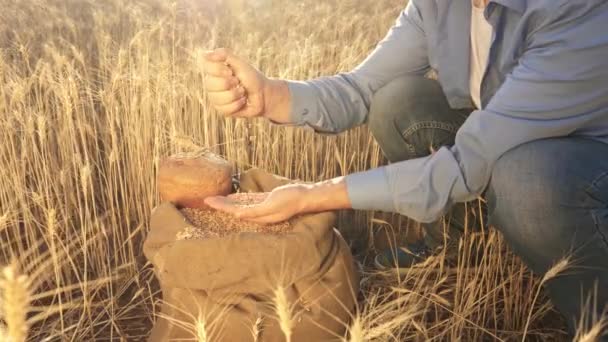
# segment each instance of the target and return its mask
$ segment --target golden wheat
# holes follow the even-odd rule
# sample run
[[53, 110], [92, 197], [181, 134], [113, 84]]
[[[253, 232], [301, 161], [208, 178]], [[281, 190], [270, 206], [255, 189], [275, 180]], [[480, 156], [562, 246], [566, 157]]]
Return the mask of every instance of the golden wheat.
[[353, 320], [348, 330], [349, 339], [344, 341], [353, 342], [363, 342], [365, 341], [363, 327], [360, 316], [356, 316]]
[[0, 294], [2, 306], [2, 310], [3, 318], [6, 323], [6, 330], [5, 334], [11, 342], [25, 342], [27, 338], [28, 326], [27, 316], [30, 308], [30, 285], [28, 277], [20, 273], [15, 265], [4, 267], [0, 280]]
[[196, 322], [196, 332], [197, 342], [208, 342], [209, 340], [208, 338], [206, 325], [205, 321], [203, 317], [199, 316]]
[[[0, 321], [0, 339], [31, 340], [143, 340], [148, 333], [162, 294], [150, 268], [142, 261], [141, 248], [151, 210], [158, 202], [154, 175], [161, 156], [204, 147], [235, 162], [239, 169], [255, 166], [291, 178], [315, 181], [383, 165], [382, 154], [365, 126], [337, 136], [318, 136], [307, 130], [273, 126], [262, 120], [232, 120], [219, 117], [207, 104], [201, 65], [202, 51], [222, 46], [230, 47], [270, 76], [303, 79], [346, 71], [357, 65], [383, 36], [405, 4], [401, 0], [259, 1], [69, 0], [0, 1], [0, 204], [0, 266], [19, 260], [20, 274], [15, 267], [3, 275]], [[529, 340], [565, 340], [564, 326], [539, 288], [541, 284], [509, 250], [495, 231], [485, 236], [465, 235], [456, 265], [447, 262], [443, 254], [429, 261], [426, 267], [400, 276], [363, 269], [360, 315], [350, 323], [350, 341], [456, 340], [510, 340], [521, 338], [523, 330]], [[396, 216], [373, 213], [341, 213], [339, 227], [361, 257], [381, 247], [376, 238], [389, 230], [389, 240], [400, 241], [415, 233], [414, 225]], [[280, 326], [288, 337], [294, 314], [281, 287], [275, 292]], [[191, 322], [173, 322], [192, 328], [195, 339], [213, 341], [214, 336], [207, 336], [206, 329], [218, 322], [191, 317]], [[594, 327], [586, 336], [598, 336]], [[31, 310], [31, 320], [23, 314]]]
[[[538, 285], [538, 288], [534, 297], [532, 301], [532, 309], [536, 302], [544, 284], [548, 281], [552, 280], [560, 275], [569, 267], [571, 262], [569, 256], [565, 256], [554, 264], [545, 274]], [[522, 342], [525, 342], [531, 318], [534, 311], [530, 310], [524, 328], [522, 336]]]
[[260, 338], [260, 336], [262, 332], [263, 322], [264, 322], [262, 316], [261, 316], [257, 318], [253, 325], [252, 330], [252, 335], [254, 342], [258, 342]]
[[291, 342], [294, 324], [295, 324], [295, 320], [293, 310], [293, 308], [288, 299], [284, 288], [280, 286], [275, 289], [274, 294], [274, 307], [275, 311], [279, 325], [285, 337], [287, 342]]

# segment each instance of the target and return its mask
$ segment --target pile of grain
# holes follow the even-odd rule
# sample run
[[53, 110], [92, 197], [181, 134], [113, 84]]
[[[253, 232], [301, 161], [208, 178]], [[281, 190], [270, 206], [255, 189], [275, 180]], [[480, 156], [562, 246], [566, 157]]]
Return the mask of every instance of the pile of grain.
[[[285, 222], [271, 225], [264, 225], [237, 219], [231, 214], [226, 213], [209, 209], [184, 208], [180, 211], [193, 226], [186, 228], [177, 235], [178, 240], [209, 239], [210, 238], [223, 237], [232, 234], [243, 232], [249, 232], [271, 234], [279, 234], [291, 231], [293, 228], [289, 222]], [[231, 199], [239, 205], [246, 207], [259, 203], [264, 200], [267, 194], [253, 194], [242, 193], [231, 196]]]

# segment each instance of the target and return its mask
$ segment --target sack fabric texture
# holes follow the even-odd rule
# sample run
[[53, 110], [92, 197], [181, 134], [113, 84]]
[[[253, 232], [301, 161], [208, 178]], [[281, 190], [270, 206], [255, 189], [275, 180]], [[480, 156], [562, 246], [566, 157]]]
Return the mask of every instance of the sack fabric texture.
[[[334, 227], [336, 216], [332, 213], [323, 213], [298, 217], [291, 220], [293, 230], [282, 234], [238, 233], [223, 237], [197, 240], [179, 240], [176, 236], [192, 226], [176, 207], [169, 203], [163, 203], [153, 210], [150, 230], [144, 245], [144, 254], [153, 265], [162, 290], [162, 300], [159, 314], [148, 342], [181, 341], [242, 342], [253, 341], [269, 342], [287, 341], [277, 314], [277, 293], [285, 296], [292, 324], [290, 341], [338, 341], [344, 337], [347, 326], [355, 311], [358, 288], [358, 278], [350, 251], [344, 240]], [[245, 192], [267, 192], [290, 181], [253, 168], [240, 176], [240, 189]]]

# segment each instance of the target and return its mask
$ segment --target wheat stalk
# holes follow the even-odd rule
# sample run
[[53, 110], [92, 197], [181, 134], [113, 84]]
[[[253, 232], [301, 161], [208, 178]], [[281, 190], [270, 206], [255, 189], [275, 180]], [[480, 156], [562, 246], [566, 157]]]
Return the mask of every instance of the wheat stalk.
[[531, 319], [535, 304], [541, 292], [543, 285], [548, 281], [555, 278], [564, 272], [569, 266], [570, 262], [570, 256], [565, 256], [553, 265], [545, 274], [541, 280], [535, 295], [532, 301], [523, 331], [522, 338], [522, 342], [525, 342]]
[[206, 324], [204, 318], [200, 315], [199, 315], [196, 321], [196, 332], [197, 342], [207, 342], [209, 341], [207, 333]]
[[349, 328], [348, 335], [349, 333], [349, 342], [365, 342], [364, 336], [365, 336], [362, 322], [360, 316], [356, 316], [353, 320]]
[[285, 290], [282, 286], [278, 286], [274, 291], [274, 296], [275, 312], [277, 316], [280, 328], [286, 338], [286, 342], [291, 342], [291, 338], [293, 333], [293, 329], [295, 324], [295, 320], [293, 316], [292, 308], [288, 300]]
[[263, 326], [263, 318], [262, 316], [258, 316], [258, 317], [254, 323], [252, 329], [252, 336], [255, 342], [259, 341], [260, 336], [262, 332]]
[[590, 329], [585, 332], [581, 333], [577, 333], [578, 337], [575, 340], [578, 342], [597, 342], [601, 341], [602, 337], [606, 336], [608, 328], [608, 320], [604, 318], [594, 324]]
[[589, 291], [585, 302], [581, 309], [582, 313], [579, 319], [576, 334], [573, 340], [580, 342], [592, 342], [601, 341], [603, 337], [608, 336], [608, 307], [604, 309], [603, 315], [598, 315], [598, 292], [600, 291], [598, 288], [598, 284], [596, 283], [592, 291]]
[[19, 274], [18, 268], [14, 265], [6, 266], [2, 271], [2, 277], [0, 280], [0, 288], [2, 296], [1, 302], [3, 306], [2, 311], [6, 325], [6, 334], [11, 342], [25, 342], [27, 338], [28, 328], [27, 316], [30, 303], [29, 280], [26, 275]]

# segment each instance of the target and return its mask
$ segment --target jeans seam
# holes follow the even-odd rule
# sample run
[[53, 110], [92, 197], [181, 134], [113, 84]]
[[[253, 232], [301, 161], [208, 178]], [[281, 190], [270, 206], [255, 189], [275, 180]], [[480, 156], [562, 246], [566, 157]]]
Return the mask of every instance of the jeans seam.
[[593, 219], [595, 228], [598, 235], [599, 235], [603, 242], [606, 248], [608, 248], [608, 238], [600, 229], [600, 221], [595, 212], [592, 212], [591, 215]]
[[[596, 212], [592, 210], [591, 214], [597, 234], [600, 236], [606, 248], [608, 248], [608, 237], [601, 231], [600, 226], [600, 220]], [[593, 189], [597, 188], [598, 183], [608, 176], [608, 171], [605, 171], [593, 180], [588, 186], [586, 190], [586, 194], [592, 194]]]
[[423, 121], [414, 124], [410, 126], [402, 132], [402, 136], [406, 139], [417, 131], [421, 129], [441, 129], [447, 131], [451, 133], [455, 133], [458, 131], [458, 127], [450, 123], [443, 122], [437, 121]]
[[403, 138], [408, 149], [412, 156], [419, 156], [416, 152], [416, 146], [408, 142], [409, 137], [419, 130], [422, 129], [440, 129], [454, 134], [458, 131], [458, 127], [450, 123], [443, 122], [437, 121], [422, 121], [414, 124], [405, 129], [401, 134]]
[[[404, 139], [404, 142], [409, 153], [412, 158], [416, 156], [416, 152], [415, 147], [414, 145], [409, 143], [406, 139], [402, 134], [402, 138]], [[397, 132], [401, 131], [400, 130], [398, 126], [397, 122], [393, 121], [393, 124]]]
[[606, 177], [608, 177], [608, 171], [606, 171], [602, 173], [589, 185], [589, 188], [594, 187], [596, 187], [598, 183]]

